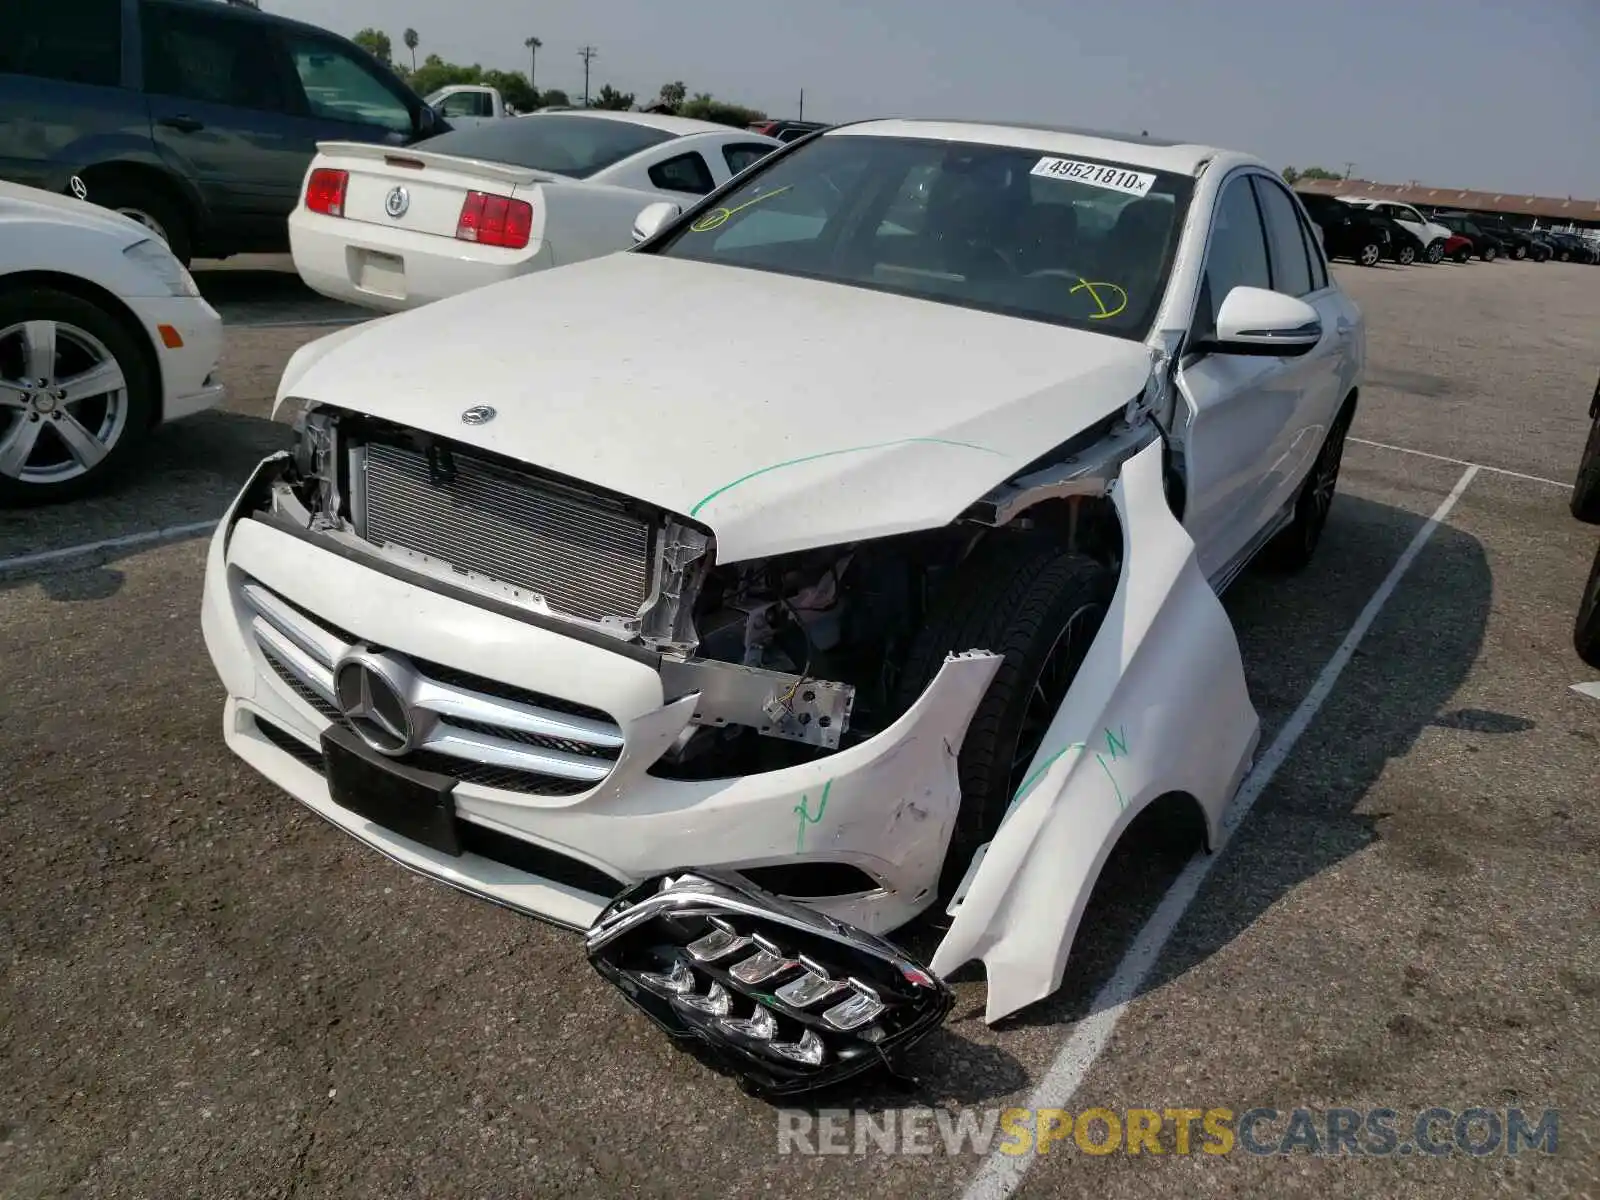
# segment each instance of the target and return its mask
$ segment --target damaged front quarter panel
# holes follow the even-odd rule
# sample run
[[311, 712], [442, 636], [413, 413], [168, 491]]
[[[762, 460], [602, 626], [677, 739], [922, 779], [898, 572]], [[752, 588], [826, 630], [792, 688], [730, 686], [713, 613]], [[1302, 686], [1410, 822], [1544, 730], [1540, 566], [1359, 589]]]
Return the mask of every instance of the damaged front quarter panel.
[[1250, 763], [1259, 734], [1259, 720], [1248, 696], [1238, 644], [1227, 615], [1196, 562], [1194, 544], [1173, 515], [1163, 488], [1162, 444], [1157, 440], [1127, 461], [1112, 491], [1124, 536], [1123, 568], [1110, 610], [994, 839], [978, 854], [952, 905], [953, 921], [931, 964], [943, 978], [976, 958], [985, 964], [988, 986], [986, 1021], [994, 1021], [1056, 991], [1079, 923], [1104, 863], [1121, 835], [1142, 809], [1161, 797], [1180, 794], [1199, 802], [1212, 845], [1222, 814]]

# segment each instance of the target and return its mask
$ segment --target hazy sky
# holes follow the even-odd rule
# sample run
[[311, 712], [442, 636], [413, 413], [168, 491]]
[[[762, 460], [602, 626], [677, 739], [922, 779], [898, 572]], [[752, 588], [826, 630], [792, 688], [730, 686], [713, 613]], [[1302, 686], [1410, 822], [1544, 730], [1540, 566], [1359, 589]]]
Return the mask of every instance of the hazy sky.
[[583, 88], [579, 46], [595, 45], [591, 90], [607, 82], [644, 100], [670, 80], [778, 115], [794, 116], [803, 86], [808, 117], [830, 121], [885, 115], [1006, 118], [1130, 130], [1213, 143], [1261, 155], [1278, 167], [1320, 165], [1371, 179], [1600, 199], [1600, 0], [1103, 0], [999, 0], [956, 4], [948, 0], [537, 0], [262, 0], [262, 7], [350, 34], [369, 24], [390, 33], [398, 57], [403, 28], [417, 28], [423, 53], [505, 69], [527, 69], [526, 36], [542, 38], [536, 82], [578, 95]]

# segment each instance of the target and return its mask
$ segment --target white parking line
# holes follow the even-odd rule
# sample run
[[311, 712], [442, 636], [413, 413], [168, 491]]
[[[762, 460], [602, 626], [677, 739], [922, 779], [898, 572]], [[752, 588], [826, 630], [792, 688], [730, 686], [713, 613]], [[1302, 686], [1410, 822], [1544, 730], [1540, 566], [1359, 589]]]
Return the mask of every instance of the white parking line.
[[[1078, 1022], [1047, 1072], [1027, 1101], [1029, 1109], [1066, 1108], [1111, 1040], [1119, 1020], [1170, 939], [1229, 840], [1319, 712], [1367, 631], [1393, 594], [1399, 582], [1481, 469], [1476, 464], [1469, 465], [1447, 497], [1420, 529], [1369, 600], [1301, 702], [1254, 765], [1224, 817], [1216, 852], [1195, 857], [1180, 873], [1109, 979], [1093, 1000], [1090, 1015]], [[1011, 1156], [997, 1148], [986, 1158], [964, 1192], [964, 1200], [994, 1200], [1012, 1195], [1026, 1178], [1035, 1154]]]
[[1483, 464], [1401, 446], [1354, 437], [1348, 437], [1346, 441], [1465, 467], [1473, 467], [1479, 470], [1566, 489], [1570, 483]]
[[161, 529], [125, 535], [53, 550], [0, 559], [0, 578], [23, 573], [42, 567], [59, 567], [64, 564], [87, 566], [90, 562], [76, 563], [78, 559], [91, 560], [97, 556], [132, 547], [152, 545], [181, 539], [208, 532], [217, 525], [216, 519], [172, 526]]

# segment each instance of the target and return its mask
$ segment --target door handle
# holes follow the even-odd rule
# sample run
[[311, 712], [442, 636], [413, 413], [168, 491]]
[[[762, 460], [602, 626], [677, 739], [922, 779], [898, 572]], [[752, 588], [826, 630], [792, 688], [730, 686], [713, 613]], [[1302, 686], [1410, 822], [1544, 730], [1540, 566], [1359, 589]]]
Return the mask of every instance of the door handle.
[[196, 132], [205, 128], [203, 122], [189, 116], [180, 114], [175, 116], [160, 118], [157, 124], [186, 133]]

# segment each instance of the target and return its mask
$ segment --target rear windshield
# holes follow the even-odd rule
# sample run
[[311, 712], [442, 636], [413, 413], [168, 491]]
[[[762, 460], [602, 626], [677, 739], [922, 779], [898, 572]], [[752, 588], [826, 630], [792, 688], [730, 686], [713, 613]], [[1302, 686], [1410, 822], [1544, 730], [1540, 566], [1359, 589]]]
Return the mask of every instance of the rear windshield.
[[528, 116], [498, 119], [481, 126], [455, 129], [418, 142], [416, 148], [433, 152], [558, 173], [576, 178], [586, 178], [638, 152], [671, 139], [673, 135], [661, 130], [627, 121], [595, 117], [557, 114], [534, 114]]

